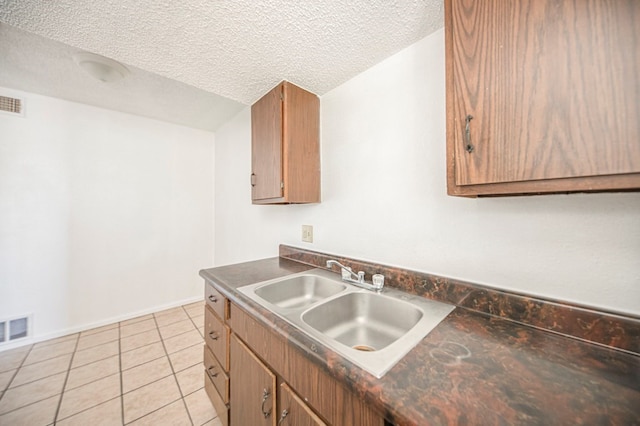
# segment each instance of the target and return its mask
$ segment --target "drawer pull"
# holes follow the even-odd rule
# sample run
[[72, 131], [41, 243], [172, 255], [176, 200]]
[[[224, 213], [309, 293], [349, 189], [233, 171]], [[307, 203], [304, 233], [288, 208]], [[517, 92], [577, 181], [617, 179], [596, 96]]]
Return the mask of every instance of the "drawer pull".
[[465, 149], [468, 153], [472, 153], [474, 151], [474, 147], [471, 142], [471, 136], [470, 123], [473, 118], [473, 116], [468, 114], [465, 118]]
[[270, 407], [268, 411], [265, 411], [265, 403], [269, 397], [270, 396], [270, 392], [265, 388], [266, 389], [263, 389], [262, 403], [261, 408], [262, 413], [265, 419], [269, 417], [271, 413], [271, 409]]
[[219, 337], [218, 335], [215, 331], [211, 331], [209, 334], [209, 336], [212, 340], [217, 341]]
[[218, 299], [212, 294], [213, 295], [209, 295], [208, 299], [213, 303], [217, 303]]
[[280, 418], [277, 424], [279, 426], [280, 426], [289, 413], [287, 409], [284, 409], [281, 414]]
[[207, 370], [208, 375], [212, 378], [213, 378], [217, 377], [219, 373], [215, 373], [211, 372], [214, 371], [216, 367], [214, 366], [210, 366]]

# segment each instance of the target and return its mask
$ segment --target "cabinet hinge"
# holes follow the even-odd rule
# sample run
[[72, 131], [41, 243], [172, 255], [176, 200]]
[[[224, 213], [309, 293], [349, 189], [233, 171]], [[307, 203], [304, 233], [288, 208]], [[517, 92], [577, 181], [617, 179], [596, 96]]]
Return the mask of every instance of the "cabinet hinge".
[[282, 180], [280, 185], [281, 189], [284, 189], [284, 183]]

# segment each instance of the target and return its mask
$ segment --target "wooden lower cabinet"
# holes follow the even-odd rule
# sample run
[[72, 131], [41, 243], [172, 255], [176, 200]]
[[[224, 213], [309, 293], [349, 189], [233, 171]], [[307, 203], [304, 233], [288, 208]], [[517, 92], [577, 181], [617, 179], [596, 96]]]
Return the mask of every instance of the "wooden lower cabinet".
[[232, 334], [230, 347], [231, 355], [231, 364], [230, 373], [231, 379], [230, 398], [230, 417], [233, 425], [246, 425], [259, 426], [276, 425], [276, 376], [251, 351], [236, 336]]
[[282, 383], [279, 388], [278, 401], [279, 413], [278, 422], [278, 426], [326, 426], [326, 423], [308, 407], [306, 403], [300, 399], [286, 383]]

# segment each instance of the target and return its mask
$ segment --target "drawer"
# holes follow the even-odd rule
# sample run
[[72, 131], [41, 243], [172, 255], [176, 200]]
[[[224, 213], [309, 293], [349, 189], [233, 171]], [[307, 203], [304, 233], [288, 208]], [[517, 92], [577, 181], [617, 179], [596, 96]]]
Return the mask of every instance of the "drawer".
[[224, 322], [229, 318], [229, 314], [228, 301], [214, 286], [209, 283], [205, 281], [205, 300], [208, 306], [217, 314], [220, 319]]
[[229, 377], [206, 345], [204, 347], [204, 360], [205, 372], [208, 374], [209, 378], [213, 383], [218, 393], [225, 404], [229, 404]]
[[229, 343], [230, 329], [224, 324], [221, 321], [208, 306], [205, 309], [205, 334], [204, 338], [207, 346], [211, 351], [225, 371], [229, 371]]
[[222, 425], [227, 426], [229, 425], [229, 413], [228, 406], [224, 402], [216, 390], [206, 371], [205, 372], [205, 390], [215, 409], [217, 413], [219, 419]]

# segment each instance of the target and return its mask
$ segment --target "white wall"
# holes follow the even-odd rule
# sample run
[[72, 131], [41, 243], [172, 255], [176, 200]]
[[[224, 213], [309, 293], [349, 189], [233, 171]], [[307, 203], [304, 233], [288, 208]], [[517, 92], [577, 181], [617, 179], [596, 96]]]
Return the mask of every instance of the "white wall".
[[213, 134], [180, 126], [32, 94], [12, 91], [26, 98], [26, 118], [0, 116], [0, 319], [28, 313], [34, 313], [34, 332], [38, 340], [202, 297], [202, 282], [197, 273], [200, 268], [212, 266], [213, 258]]
[[[248, 107], [216, 133], [215, 246], [218, 265], [277, 255], [279, 242], [482, 283], [496, 287], [560, 299], [622, 312], [640, 314], [640, 194], [584, 194], [478, 199], [457, 198], [446, 196], [444, 52], [443, 30], [440, 30], [321, 97], [322, 169], [322, 204], [302, 206], [254, 206], [250, 204], [250, 111]], [[301, 243], [301, 224], [314, 225], [314, 244]]]

